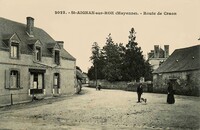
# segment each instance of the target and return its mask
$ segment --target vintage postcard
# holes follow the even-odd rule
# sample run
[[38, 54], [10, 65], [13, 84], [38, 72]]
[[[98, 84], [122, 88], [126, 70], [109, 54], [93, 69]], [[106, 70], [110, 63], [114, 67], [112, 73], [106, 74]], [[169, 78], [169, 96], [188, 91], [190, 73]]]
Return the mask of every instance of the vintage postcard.
[[73, 0], [0, 0], [0, 99], [0, 130], [23, 130], [34, 129], [39, 130], [43, 129], [48, 130], [60, 129], [87, 130], [93, 129], [98, 130], [128, 129], [126, 130], [159, 129], [200, 129], [199, 107], [200, 77], [200, 20], [199, 16], [200, 8], [199, 9], [200, 1], [196, 0], [191, 1], [187, 0], [157, 0], [153, 1], [147, 0], [126, 0], [122, 1], [88, 0], [83, 1]]

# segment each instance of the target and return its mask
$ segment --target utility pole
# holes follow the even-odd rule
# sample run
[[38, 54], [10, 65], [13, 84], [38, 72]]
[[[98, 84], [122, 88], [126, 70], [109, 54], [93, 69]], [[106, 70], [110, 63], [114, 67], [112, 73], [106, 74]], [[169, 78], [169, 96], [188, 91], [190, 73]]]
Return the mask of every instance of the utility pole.
[[95, 61], [95, 80], [96, 84], [95, 85], [97, 90], [97, 63]]

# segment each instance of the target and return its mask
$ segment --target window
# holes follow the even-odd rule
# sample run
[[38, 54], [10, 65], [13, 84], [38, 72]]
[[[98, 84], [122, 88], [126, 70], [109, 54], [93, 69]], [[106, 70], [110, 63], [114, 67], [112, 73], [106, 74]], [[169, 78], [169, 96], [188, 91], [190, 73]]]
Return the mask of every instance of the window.
[[11, 71], [10, 72], [10, 88], [18, 88], [19, 87], [18, 78], [19, 80], [18, 71], [13, 70]]
[[41, 48], [40, 47], [36, 47], [35, 53], [36, 61], [41, 61]]
[[55, 64], [59, 65], [60, 63], [60, 51], [55, 50], [54, 61]]
[[18, 44], [12, 43], [11, 46], [10, 52], [11, 58], [17, 58], [15, 59], [19, 58], [19, 45]]
[[19, 89], [20, 87], [20, 74], [18, 70], [6, 70], [5, 73], [6, 71], [5, 75], [6, 73], [5, 87], [5, 88], [10, 89]]

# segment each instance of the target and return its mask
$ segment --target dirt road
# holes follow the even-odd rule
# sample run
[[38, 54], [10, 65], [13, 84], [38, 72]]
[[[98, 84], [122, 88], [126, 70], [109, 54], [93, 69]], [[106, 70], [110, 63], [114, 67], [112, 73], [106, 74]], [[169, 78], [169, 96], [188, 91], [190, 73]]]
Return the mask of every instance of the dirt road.
[[199, 97], [193, 97], [181, 96], [175, 95], [176, 103], [172, 105], [166, 104], [166, 95], [160, 94], [144, 93], [143, 96], [148, 99], [148, 103], [136, 103], [137, 99], [137, 96], [135, 92], [130, 92], [118, 90], [105, 90], [97, 91], [92, 88], [83, 88], [82, 94], [72, 96], [62, 97], [33, 102], [26, 104], [16, 105], [9, 107], [0, 108], [0, 130], [4, 129], [25, 130], [63, 130], [86, 130], [90, 129], [95, 130], [112, 130], [125, 129], [129, 130], [146, 129], [200, 129], [200, 111]]

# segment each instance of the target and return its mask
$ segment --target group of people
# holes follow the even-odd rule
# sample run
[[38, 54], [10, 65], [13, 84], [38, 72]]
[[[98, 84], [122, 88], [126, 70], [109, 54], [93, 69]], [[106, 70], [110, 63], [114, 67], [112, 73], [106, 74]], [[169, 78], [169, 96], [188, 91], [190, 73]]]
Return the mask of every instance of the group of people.
[[[168, 84], [168, 87], [167, 92], [168, 90], [167, 97], [167, 103], [170, 104], [174, 104], [175, 103], [174, 92], [173, 85], [170, 81]], [[140, 83], [137, 88], [137, 91], [138, 99], [137, 103], [140, 103], [141, 101], [141, 100], [145, 102], [146, 104], [147, 100], [146, 98], [142, 98], [141, 96], [143, 92], [143, 88], [141, 83]]]
[[[170, 104], [174, 104], [175, 102], [174, 94], [173, 83], [169, 82], [168, 84], [167, 93], [168, 91], [167, 96], [167, 103]], [[141, 97], [143, 93], [143, 88], [142, 83], [140, 83], [137, 88], [137, 93], [138, 99], [137, 103], [141, 103], [141, 101], [145, 102], [145, 103], [148, 101], [146, 100], [148, 99], [144, 98]], [[99, 92], [102, 88], [100, 84], [96, 86], [96, 90], [99, 90]]]

